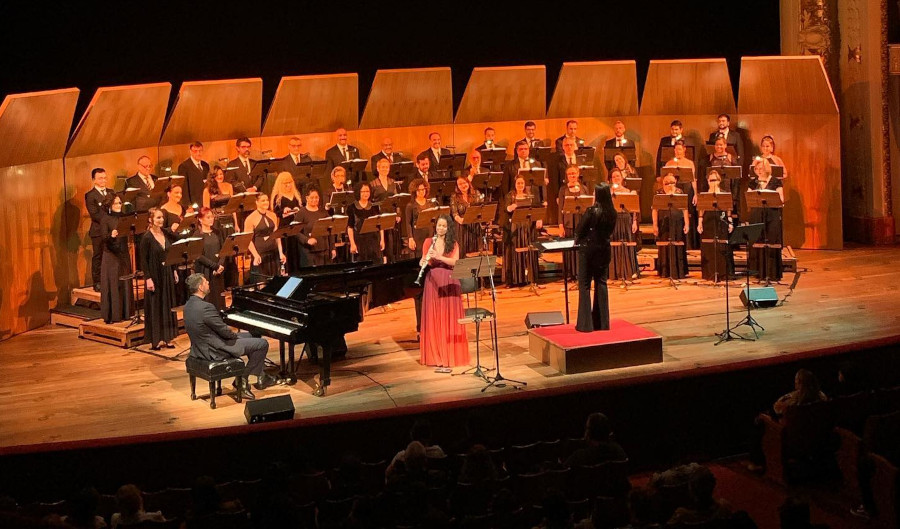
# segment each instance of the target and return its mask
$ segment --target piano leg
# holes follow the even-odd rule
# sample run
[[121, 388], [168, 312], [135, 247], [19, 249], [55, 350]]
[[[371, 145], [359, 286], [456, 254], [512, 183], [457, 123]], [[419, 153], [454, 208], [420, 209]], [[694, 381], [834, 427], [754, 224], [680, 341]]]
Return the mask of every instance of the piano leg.
[[286, 379], [285, 360], [285, 343], [283, 340], [279, 340], [280, 369], [279, 374], [279, 378]]
[[288, 346], [289, 350], [289, 366], [287, 380], [287, 385], [294, 385], [297, 381], [295, 367], [295, 345], [292, 341]]

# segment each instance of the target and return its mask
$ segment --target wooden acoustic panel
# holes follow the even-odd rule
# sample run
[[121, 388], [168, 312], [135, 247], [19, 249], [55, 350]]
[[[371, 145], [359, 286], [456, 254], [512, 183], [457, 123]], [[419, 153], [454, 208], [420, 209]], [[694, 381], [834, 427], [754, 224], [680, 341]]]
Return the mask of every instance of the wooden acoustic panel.
[[375, 78], [362, 117], [360, 128], [367, 129], [432, 125], [453, 123], [452, 111], [453, 107], [451, 70], [447, 67], [394, 70], [377, 70]]
[[61, 158], [28, 164], [10, 166], [0, 169], [0, 186], [3, 190], [3, 205], [0, 209], [0, 340], [39, 327], [49, 321], [49, 310], [55, 307], [61, 292], [67, 291], [69, 265], [75, 260], [78, 246], [68, 235], [66, 221], [78, 217], [78, 210], [72, 210], [65, 201], [68, 196], [63, 185], [63, 166]]
[[197, 140], [204, 142], [239, 138], [243, 136], [254, 137], [259, 136], [262, 111], [262, 79], [247, 79], [186, 82], [182, 84], [173, 108], [168, 118], [159, 144], [164, 146], [177, 145], [184, 145]]
[[64, 153], [73, 118], [78, 96], [80, 92], [76, 87], [42, 92], [8, 95], [0, 106], [0, 143], [6, 147], [0, 151], [0, 167], [23, 165], [62, 158]]
[[585, 62], [564, 63], [547, 113], [548, 118], [623, 116], [638, 115], [638, 98], [636, 68], [635, 60], [628, 61]]
[[475, 68], [469, 80], [456, 115], [455, 123], [475, 123], [543, 119], [546, 114], [546, 68], [542, 65], [537, 66], [526, 66]]
[[320, 75], [285, 77], [281, 79], [272, 104], [268, 112], [262, 132], [263, 136], [283, 136], [333, 131], [341, 127], [351, 130], [357, 128], [359, 113], [358, 93], [359, 89], [358, 74]]
[[695, 59], [693, 60], [655, 60], [650, 62], [647, 79], [645, 84], [640, 111], [641, 115], [669, 115], [704, 114], [735, 113], [735, 106], [732, 88], [725, 59]]
[[838, 107], [830, 84], [823, 65], [819, 56], [777, 56], [775, 57], [743, 57], [742, 61], [739, 90], [738, 106], [740, 114], [838, 114]]
[[126, 150], [158, 145], [166, 112], [171, 86], [170, 82], [152, 84], [99, 88], [81, 119], [71, 140], [66, 156], [75, 157]]

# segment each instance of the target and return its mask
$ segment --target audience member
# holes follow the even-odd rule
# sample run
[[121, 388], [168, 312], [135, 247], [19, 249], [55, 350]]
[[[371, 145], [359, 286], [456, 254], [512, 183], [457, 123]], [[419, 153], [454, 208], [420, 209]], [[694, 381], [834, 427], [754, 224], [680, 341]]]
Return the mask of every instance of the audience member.
[[458, 477], [458, 482], [463, 483], [479, 483], [498, 479], [498, 473], [490, 453], [483, 445], [475, 445], [466, 455]]
[[584, 437], [587, 446], [577, 450], [564, 461], [566, 467], [594, 465], [609, 461], [623, 461], [627, 459], [627, 455], [623, 449], [613, 438], [608, 419], [604, 414], [598, 412], [590, 415], [586, 421]]
[[200, 476], [195, 481], [191, 491], [192, 506], [186, 517], [189, 528], [191, 525], [190, 520], [209, 516], [221, 512], [237, 512], [243, 510], [243, 506], [239, 500], [227, 501], [222, 501], [213, 478], [209, 476]]
[[820, 391], [818, 379], [811, 371], [804, 369], [799, 369], [795, 376], [794, 383], [794, 391], [784, 395], [777, 400], [773, 405], [773, 409], [776, 415], [783, 415], [786, 407], [828, 400], [826, 395]]
[[[432, 443], [431, 436], [431, 426], [427, 421], [421, 420], [415, 422], [410, 431], [410, 441], [417, 441], [423, 445], [425, 449], [425, 456], [431, 458], [442, 458], [447, 456], [440, 446]], [[408, 446], [407, 449], [399, 451], [392, 460], [389, 466], [393, 466], [398, 460], [402, 460], [409, 448]]]
[[729, 518], [732, 514], [733, 510], [730, 504], [724, 500], [714, 498], [713, 494], [716, 484], [716, 479], [712, 471], [705, 467], [700, 467], [689, 484], [690, 495], [692, 500], [691, 505], [678, 507], [668, 522], [671, 525], [679, 524], [692, 525], [708, 522], [712, 520], [720, 520]]
[[147, 520], [159, 522], [165, 521], [165, 518], [160, 511], [150, 512], [144, 512], [142, 495], [140, 489], [136, 486], [132, 484], [127, 484], [119, 488], [116, 495], [116, 500], [119, 512], [113, 514], [110, 520], [110, 524], [112, 529], [122, 526], [127, 526], [137, 524]]
[[102, 529], [107, 527], [105, 520], [100, 516], [96, 515], [99, 504], [100, 496], [96, 489], [92, 487], [87, 487], [80, 490], [70, 501], [70, 510], [68, 515], [62, 517], [62, 521], [72, 527], [78, 529]]

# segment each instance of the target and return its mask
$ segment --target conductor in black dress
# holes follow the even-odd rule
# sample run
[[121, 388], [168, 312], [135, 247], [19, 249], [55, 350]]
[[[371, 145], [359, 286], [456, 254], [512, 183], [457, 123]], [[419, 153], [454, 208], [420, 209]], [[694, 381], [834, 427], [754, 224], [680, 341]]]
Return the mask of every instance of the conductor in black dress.
[[94, 291], [100, 291], [101, 264], [103, 249], [103, 239], [101, 235], [101, 222], [106, 213], [104, 203], [109, 195], [113, 195], [113, 190], [107, 188], [107, 174], [103, 168], [94, 168], [91, 173], [93, 187], [85, 195], [85, 204], [91, 220], [89, 234], [92, 244], [91, 275]]
[[[247, 356], [246, 366], [242, 374], [243, 384], [240, 385], [243, 399], [254, 399], [255, 395], [251, 392], [248, 377], [254, 374], [257, 378], [257, 389], [262, 390], [275, 384], [277, 380], [263, 371], [269, 343], [263, 338], [254, 338], [248, 333], [235, 333], [224, 321], [215, 306], [203, 299], [209, 292], [209, 282], [202, 273], [192, 273], [186, 281], [190, 295], [184, 307], [184, 325], [191, 342], [190, 357], [213, 361], [217, 361]], [[234, 386], [238, 386], [236, 379]]]
[[[578, 275], [579, 299], [576, 331], [589, 332], [597, 330], [609, 330], [610, 324], [607, 283], [611, 256], [610, 237], [615, 227], [617, 215], [612, 199], [610, 185], [603, 183], [595, 187], [595, 203], [586, 210], [575, 230], [575, 242], [580, 246], [578, 250]], [[592, 304], [590, 290], [592, 280], [596, 286]]]

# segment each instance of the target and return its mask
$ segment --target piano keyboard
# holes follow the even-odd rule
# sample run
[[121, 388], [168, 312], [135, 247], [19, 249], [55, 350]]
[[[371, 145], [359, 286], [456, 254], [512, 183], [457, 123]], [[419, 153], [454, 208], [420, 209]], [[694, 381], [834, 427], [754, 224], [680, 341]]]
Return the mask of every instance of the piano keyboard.
[[250, 311], [239, 313], [231, 313], [227, 315], [226, 321], [231, 320], [247, 325], [251, 325], [263, 329], [285, 336], [289, 336], [301, 326], [298, 324], [270, 316]]

